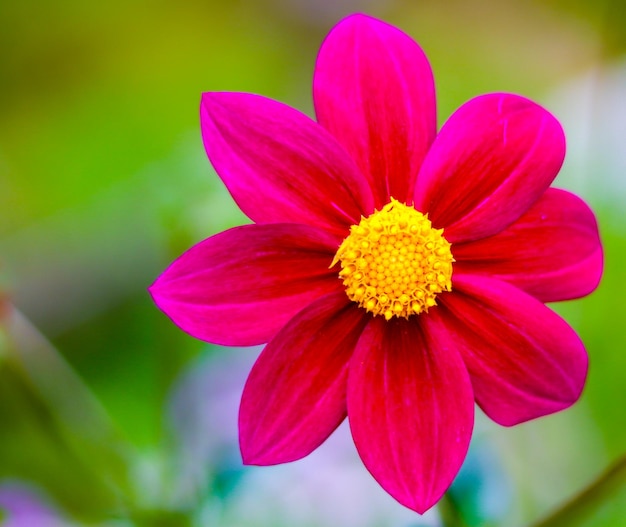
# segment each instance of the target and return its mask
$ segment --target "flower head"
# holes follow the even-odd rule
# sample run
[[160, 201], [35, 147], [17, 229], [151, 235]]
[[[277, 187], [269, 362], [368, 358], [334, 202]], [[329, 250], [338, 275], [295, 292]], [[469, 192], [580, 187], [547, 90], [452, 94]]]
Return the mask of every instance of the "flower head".
[[223, 345], [267, 344], [250, 373], [242, 398], [239, 419], [241, 453], [245, 463], [265, 465], [297, 460], [313, 451], [347, 416], [357, 450], [370, 473], [397, 501], [421, 513], [430, 508], [448, 488], [466, 455], [473, 426], [475, 401], [493, 421], [509, 426], [569, 407], [581, 394], [587, 371], [587, 354], [577, 334], [543, 303], [585, 296], [597, 287], [602, 271], [602, 253], [595, 216], [581, 200], [567, 191], [548, 188], [562, 165], [565, 149], [563, 130], [551, 113], [523, 97], [502, 92], [476, 97], [459, 108], [437, 133], [434, 83], [430, 65], [419, 46], [396, 28], [364, 15], [353, 15], [340, 22], [325, 39], [316, 62], [313, 91], [317, 123], [292, 108], [266, 98], [242, 93], [204, 93], [201, 104], [202, 134], [208, 157], [240, 208], [255, 223], [228, 230], [202, 241], [177, 259], [150, 288], [155, 302], [181, 328], [197, 338]]

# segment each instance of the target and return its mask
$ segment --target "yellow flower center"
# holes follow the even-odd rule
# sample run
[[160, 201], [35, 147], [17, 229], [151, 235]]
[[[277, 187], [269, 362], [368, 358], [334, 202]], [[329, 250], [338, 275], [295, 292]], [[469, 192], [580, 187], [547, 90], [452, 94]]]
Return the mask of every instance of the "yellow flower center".
[[452, 264], [454, 260], [450, 248], [450, 243], [443, 237], [443, 229], [434, 229], [428, 217], [413, 208], [391, 198], [391, 202], [350, 228], [350, 233], [341, 244], [331, 265], [341, 262], [341, 270], [339, 275], [343, 280], [348, 298], [375, 315], [384, 315], [387, 321], [394, 316], [407, 318], [411, 315], [425, 312], [436, 303], [435, 297], [442, 292], [451, 290]]

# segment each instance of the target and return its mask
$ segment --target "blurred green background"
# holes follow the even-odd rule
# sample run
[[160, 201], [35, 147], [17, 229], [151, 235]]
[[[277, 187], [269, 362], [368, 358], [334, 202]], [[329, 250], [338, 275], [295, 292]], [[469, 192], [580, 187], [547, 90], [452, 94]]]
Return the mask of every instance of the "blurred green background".
[[[591, 357], [590, 376], [582, 399], [572, 410], [511, 429], [501, 428], [479, 415], [470, 456], [450, 495], [467, 526], [525, 525], [545, 515], [586, 486], [626, 452], [626, 338], [623, 325], [626, 290], [626, 138], [626, 3], [619, 1], [355, 0], [109, 1], [0, 1], [0, 298], [9, 299], [19, 311], [0, 309], [0, 509], [5, 509], [5, 525], [33, 527], [60, 525], [379, 526], [440, 525], [437, 510], [420, 519], [383, 494], [359, 465], [345, 429], [307, 460], [285, 467], [249, 470], [241, 467], [236, 444], [237, 399], [257, 350], [225, 350], [198, 342], [181, 332], [153, 305], [145, 289], [173, 259], [198, 240], [245, 221], [205, 158], [199, 130], [198, 106], [202, 91], [249, 91], [281, 100], [312, 115], [311, 84], [315, 56], [323, 38], [340, 17], [359, 10], [384, 19], [416, 38], [431, 60], [437, 85], [440, 123], [466, 99], [490, 91], [514, 91], [542, 103], [562, 120], [568, 139], [568, 158], [556, 185], [580, 193], [597, 211], [607, 259], [602, 286], [589, 298], [555, 306], [580, 333]], [[626, 492], [617, 485], [600, 506], [575, 525], [626, 526]]]

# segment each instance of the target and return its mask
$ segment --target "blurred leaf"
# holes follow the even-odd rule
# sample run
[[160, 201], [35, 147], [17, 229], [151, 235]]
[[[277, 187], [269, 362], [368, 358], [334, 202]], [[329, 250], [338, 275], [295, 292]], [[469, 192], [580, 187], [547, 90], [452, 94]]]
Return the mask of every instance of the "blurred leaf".
[[189, 527], [193, 524], [190, 515], [184, 512], [156, 510], [140, 514], [134, 515], [132, 519], [133, 523], [136, 527]]
[[626, 455], [615, 463], [593, 483], [561, 508], [546, 518], [536, 523], [531, 527], [624, 527], [626, 523]]
[[172, 384], [184, 363], [200, 349], [201, 343], [183, 333], [164, 316], [152, 303], [146, 291], [139, 296], [134, 296], [116, 307], [89, 320], [66, 334], [55, 339], [55, 343], [82, 377], [89, 380], [89, 386], [124, 433], [124, 437], [138, 449], [158, 449], [163, 438], [163, 407]]
[[473, 438], [466, 458], [459, 472], [447, 493], [448, 500], [457, 505], [458, 513], [469, 527], [488, 527], [497, 525], [510, 507], [512, 499], [510, 485], [494, 446], [478, 434]]
[[462, 511], [457, 499], [449, 492], [446, 492], [438, 503], [437, 506], [437, 510], [441, 518], [443, 527], [469, 527], [469, 525], [465, 522]]
[[3, 402], [0, 412], [0, 421], [4, 425], [0, 430], [0, 476], [32, 480], [44, 486], [65, 509], [81, 518], [97, 518], [126, 506], [124, 497], [131, 496], [127, 465], [130, 453], [100, 406], [86, 387], [48, 343], [17, 310], [9, 308], [2, 320], [4, 338], [0, 356], [0, 398]]

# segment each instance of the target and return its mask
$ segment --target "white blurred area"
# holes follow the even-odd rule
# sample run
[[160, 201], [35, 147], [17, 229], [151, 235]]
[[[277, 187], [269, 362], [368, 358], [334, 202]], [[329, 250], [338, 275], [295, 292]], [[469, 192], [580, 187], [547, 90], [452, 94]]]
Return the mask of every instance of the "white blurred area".
[[571, 190], [589, 200], [595, 205], [609, 208], [620, 214], [626, 212], [624, 201], [626, 197], [626, 60], [622, 60], [595, 67], [570, 80], [556, 90], [546, 99], [548, 108], [556, 115], [565, 129], [567, 141], [567, 156], [563, 167], [554, 185]]

